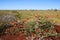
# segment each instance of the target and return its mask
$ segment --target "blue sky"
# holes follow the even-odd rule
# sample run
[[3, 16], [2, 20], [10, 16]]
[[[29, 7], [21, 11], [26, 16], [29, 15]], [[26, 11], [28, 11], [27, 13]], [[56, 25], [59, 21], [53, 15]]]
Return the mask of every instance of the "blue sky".
[[0, 10], [14, 10], [27, 9], [39, 9], [37, 10], [42, 9], [60, 9], [60, 0], [0, 0]]

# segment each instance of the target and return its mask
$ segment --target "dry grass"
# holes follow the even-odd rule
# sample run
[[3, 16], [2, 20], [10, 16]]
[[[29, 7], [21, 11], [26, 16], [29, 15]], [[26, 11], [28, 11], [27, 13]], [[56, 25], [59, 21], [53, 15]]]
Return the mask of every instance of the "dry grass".
[[55, 11], [53, 10], [0, 10], [0, 15], [10, 14], [15, 15], [17, 15], [19, 12], [19, 17], [20, 15], [21, 19], [25, 19], [29, 18], [30, 20], [33, 19], [34, 19], [35, 15], [39, 15], [45, 17], [45, 16], [49, 16], [49, 20], [50, 19], [58, 22], [55, 23], [60, 24], [60, 10]]

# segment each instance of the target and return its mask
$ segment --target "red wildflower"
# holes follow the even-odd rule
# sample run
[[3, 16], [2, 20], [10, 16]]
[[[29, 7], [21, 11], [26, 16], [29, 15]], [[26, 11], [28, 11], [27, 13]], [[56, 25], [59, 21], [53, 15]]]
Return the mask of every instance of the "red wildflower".
[[37, 30], [37, 34], [41, 33], [41, 31], [38, 27]]
[[31, 36], [33, 36], [34, 38], [35, 34], [33, 32]]
[[35, 37], [34, 40], [38, 40], [39, 38], [40, 37]]
[[48, 18], [50, 16], [46, 15], [45, 18]]
[[17, 26], [17, 20], [14, 21], [14, 26]]
[[39, 18], [39, 15], [35, 15], [35, 18]]
[[38, 31], [37, 34], [38, 34], [42, 32]]
[[25, 38], [28, 40], [31, 40], [31, 37], [29, 36]]
[[28, 20], [20, 20], [24, 23]]
[[50, 31], [46, 29], [45, 31], [48, 32]]
[[60, 25], [56, 25], [54, 28], [56, 31], [60, 33]]

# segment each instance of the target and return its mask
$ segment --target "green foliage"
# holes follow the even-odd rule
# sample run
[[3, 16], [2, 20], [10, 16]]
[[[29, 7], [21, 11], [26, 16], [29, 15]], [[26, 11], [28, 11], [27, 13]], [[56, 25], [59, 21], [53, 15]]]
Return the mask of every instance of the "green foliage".
[[[54, 24], [49, 20], [47, 19], [49, 18], [45, 18], [45, 20], [41, 15], [40, 17], [35, 19], [35, 20], [27, 22], [27, 27], [25, 27], [29, 30], [26, 30], [28, 34], [32, 35], [30, 34], [33, 33], [37, 35], [37, 29], [38, 28], [42, 30], [39, 31], [41, 31], [40, 36], [43, 36], [45, 32], [46, 32], [46, 37], [49, 35], [47, 33], [51, 33], [50, 36], [51, 36], [52, 32], [48, 32], [45, 31], [48, 30], [49, 31], [54, 29]], [[36, 25], [37, 27], [36, 29]], [[44, 19], [44, 20], [43, 21], [43, 19]]]
[[11, 12], [13, 13], [13, 14], [16, 18], [21, 19], [21, 14], [16, 10], [15, 10]]
[[0, 23], [0, 34], [5, 34], [6, 29], [8, 29], [14, 26], [11, 24], [6, 24], [5, 22], [1, 22], [3, 23]]
[[[49, 18], [46, 18], [44, 16], [49, 13], [50, 17], [52, 18], [50, 14], [52, 13], [55, 13], [54, 11], [52, 11], [51, 10], [49, 11], [48, 10], [46, 11], [46, 10], [43, 10], [43, 11], [34, 11], [33, 9], [32, 11], [25, 11], [25, 10], [24, 11], [21, 10], [21, 11], [17, 11], [17, 10], [11, 11], [12, 15], [14, 15], [17, 19], [16, 21], [18, 21], [19, 20], [19, 23], [17, 22], [17, 26], [16, 27], [14, 26], [14, 23], [11, 23], [11, 25], [10, 26], [13, 25], [12, 27], [15, 27], [15, 28], [12, 28], [12, 32], [11, 29], [10, 29], [11, 27], [9, 27], [9, 25], [7, 26], [2, 24], [3, 24], [0, 22], [0, 34], [5, 32], [6, 29], [8, 29], [9, 28], [10, 32], [8, 32], [9, 33], [11, 32], [13, 34], [20, 32], [20, 31], [24, 33], [24, 31], [26, 36], [31, 36], [33, 32], [33, 34], [36, 34], [37, 36], [41, 36], [41, 37], [44, 36], [45, 33], [46, 33], [45, 37], [50, 36], [53, 34], [56, 34], [52, 32], [55, 31], [53, 29], [54, 28], [54, 25], [53, 22], [51, 22], [51, 20]], [[21, 24], [20, 19], [23, 21], [23, 19], [26, 19], [28, 21], [24, 23]], [[37, 15], [37, 14], [40, 15], [38, 18], [35, 18], [35, 16], [34, 16], [36, 14]], [[25, 26], [26, 23], [26, 27], [25, 28], [21, 26]], [[40, 33], [38, 33], [38, 29]], [[55, 18], [55, 15], [54, 15], [54, 18]], [[29, 18], [28, 20], [26, 18]], [[6, 23], [3, 23], [6, 24]], [[57, 11], [59, 13], [59, 12]], [[2, 13], [4, 13], [2, 12]], [[31, 19], [33, 19], [31, 20]], [[46, 30], [48, 30], [46, 31]], [[41, 15], [40, 15], [41, 14]], [[5, 26], [6, 26], [6, 27]], [[8, 28], [7, 28], [8, 27]], [[39, 29], [40, 29], [40, 30]], [[1, 31], [2, 30], [2, 31]], [[41, 32], [40, 31], [41, 31]], [[51, 32], [50, 32], [51, 31]]]

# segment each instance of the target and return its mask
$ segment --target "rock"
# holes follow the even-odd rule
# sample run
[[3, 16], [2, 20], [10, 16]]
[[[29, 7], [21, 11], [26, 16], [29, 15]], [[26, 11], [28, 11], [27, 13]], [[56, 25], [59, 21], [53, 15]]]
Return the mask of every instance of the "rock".
[[6, 15], [4, 15], [2, 20], [6, 22], [9, 20], [11, 22], [15, 20], [16, 19], [15, 16], [8, 14]]

